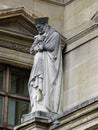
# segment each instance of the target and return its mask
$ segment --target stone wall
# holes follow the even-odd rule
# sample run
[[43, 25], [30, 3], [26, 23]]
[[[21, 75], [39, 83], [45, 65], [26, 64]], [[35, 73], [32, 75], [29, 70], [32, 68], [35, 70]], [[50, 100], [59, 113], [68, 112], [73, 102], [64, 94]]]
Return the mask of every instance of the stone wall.
[[92, 23], [90, 19], [91, 19], [94, 14], [95, 14], [98, 9], [98, 0], [72, 0], [74, 1], [69, 4], [65, 6], [64, 15], [64, 22], [63, 35], [68, 39], [74, 36], [87, 28], [91, 26]]
[[65, 52], [64, 61], [64, 99], [65, 97], [64, 104], [64, 110], [71, 108], [76, 105], [92, 98], [98, 95], [98, 48], [98, 28], [97, 23], [95, 23], [92, 19], [92, 18], [97, 11], [98, 7], [98, 1], [96, 0], [74, 0], [74, 1], [66, 6], [65, 5], [64, 18], [64, 26], [63, 35], [66, 36], [67, 40], [67, 47]]
[[66, 54], [64, 61], [65, 61], [64, 74], [64, 78], [65, 84], [64, 82], [65, 88], [65, 94], [64, 107], [66, 108], [74, 106], [79, 103], [92, 98], [93, 97], [98, 95], [98, 38], [96, 38], [92, 40], [91, 41], [86, 43], [81, 46], [80, 46], [72, 51]]

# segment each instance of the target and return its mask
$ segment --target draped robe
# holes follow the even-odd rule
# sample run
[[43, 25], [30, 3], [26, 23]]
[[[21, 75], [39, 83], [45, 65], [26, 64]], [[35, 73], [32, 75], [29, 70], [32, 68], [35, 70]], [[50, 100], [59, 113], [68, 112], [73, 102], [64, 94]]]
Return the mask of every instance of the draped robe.
[[[36, 87], [34, 88], [40, 89], [43, 95], [42, 101], [38, 102], [47, 108], [49, 112], [51, 112], [58, 113], [62, 111], [62, 96], [63, 92], [62, 77], [62, 57], [61, 44], [61, 40], [59, 35], [54, 29], [50, 28], [47, 33], [45, 39], [43, 41], [43, 51], [39, 52], [36, 53], [34, 57], [34, 63], [31, 72], [28, 85], [30, 98], [32, 108], [34, 103], [33, 100], [34, 92], [33, 88]], [[36, 47], [38, 46], [34, 44], [32, 50]], [[32, 81], [33, 85], [30, 84]], [[41, 81], [37, 81], [40, 79], [41, 79]]]

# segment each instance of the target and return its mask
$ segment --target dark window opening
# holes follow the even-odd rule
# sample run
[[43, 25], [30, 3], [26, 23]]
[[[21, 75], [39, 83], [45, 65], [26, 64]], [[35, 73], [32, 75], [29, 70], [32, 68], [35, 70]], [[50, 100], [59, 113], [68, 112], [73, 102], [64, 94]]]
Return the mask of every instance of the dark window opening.
[[28, 69], [21, 68], [17, 67], [15, 67], [8, 65], [4, 64], [0, 64], [0, 129], [12, 130], [14, 126], [20, 124], [22, 115], [27, 114], [29, 111], [29, 100], [28, 87], [28, 83], [30, 72], [30, 70]]

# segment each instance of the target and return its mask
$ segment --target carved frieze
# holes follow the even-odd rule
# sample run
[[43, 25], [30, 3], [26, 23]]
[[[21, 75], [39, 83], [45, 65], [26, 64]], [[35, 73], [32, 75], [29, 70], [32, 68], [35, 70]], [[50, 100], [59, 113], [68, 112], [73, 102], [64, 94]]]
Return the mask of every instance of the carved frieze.
[[30, 53], [29, 52], [30, 47], [25, 45], [23, 45], [16, 43], [11, 42], [3, 40], [0, 40], [0, 47], [2, 47], [14, 50], [26, 53]]

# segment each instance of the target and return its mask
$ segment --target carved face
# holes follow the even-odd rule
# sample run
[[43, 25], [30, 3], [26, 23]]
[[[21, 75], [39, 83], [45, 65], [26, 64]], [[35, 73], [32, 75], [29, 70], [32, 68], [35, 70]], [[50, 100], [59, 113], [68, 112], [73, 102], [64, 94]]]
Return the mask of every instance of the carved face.
[[40, 34], [44, 34], [46, 30], [46, 26], [42, 24], [37, 24], [36, 27], [39, 33]]

